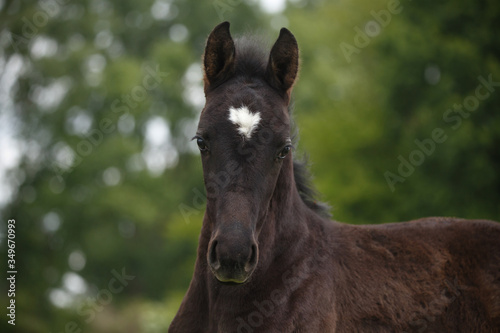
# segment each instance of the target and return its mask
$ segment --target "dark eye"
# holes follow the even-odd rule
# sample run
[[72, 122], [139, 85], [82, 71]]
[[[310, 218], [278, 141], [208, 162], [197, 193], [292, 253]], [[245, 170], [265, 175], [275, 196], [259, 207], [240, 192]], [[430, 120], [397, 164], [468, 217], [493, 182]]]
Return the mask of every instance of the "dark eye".
[[278, 153], [277, 158], [280, 159], [284, 159], [288, 154], [291, 150], [292, 147], [289, 145], [286, 146]]
[[204, 152], [208, 151], [208, 147], [204, 139], [200, 137], [197, 137], [196, 140], [198, 146], [200, 151], [203, 152]]

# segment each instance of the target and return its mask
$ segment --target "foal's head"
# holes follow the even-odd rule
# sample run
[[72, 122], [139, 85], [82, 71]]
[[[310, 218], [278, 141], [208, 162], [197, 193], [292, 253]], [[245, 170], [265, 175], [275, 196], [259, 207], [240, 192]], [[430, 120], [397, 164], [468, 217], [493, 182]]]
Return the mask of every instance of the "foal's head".
[[248, 40], [235, 44], [229, 32], [229, 22], [217, 25], [208, 38], [204, 55], [204, 87], [206, 98], [195, 139], [201, 152], [205, 184], [207, 191], [207, 208], [205, 222], [211, 233], [207, 251], [208, 265], [217, 279], [222, 282], [242, 283], [248, 280], [255, 269], [259, 259], [258, 239], [270, 206], [271, 199], [277, 188], [278, 178], [285, 165], [292, 166], [291, 155], [290, 121], [288, 111], [291, 90], [298, 71], [298, 49], [295, 37], [284, 27], [269, 54], [264, 54]]

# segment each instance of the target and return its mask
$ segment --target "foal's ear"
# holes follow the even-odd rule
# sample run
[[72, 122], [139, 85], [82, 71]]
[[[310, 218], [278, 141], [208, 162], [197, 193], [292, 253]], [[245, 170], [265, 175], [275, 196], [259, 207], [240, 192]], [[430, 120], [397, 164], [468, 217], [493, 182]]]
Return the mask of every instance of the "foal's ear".
[[228, 76], [234, 72], [235, 45], [229, 31], [230, 23], [228, 22], [223, 22], [215, 27], [209, 36], [206, 44], [204, 56], [204, 87], [206, 92], [210, 86], [213, 86], [222, 83]]
[[299, 62], [299, 54], [297, 42], [293, 34], [287, 28], [282, 28], [278, 38], [271, 50], [267, 70], [266, 76], [269, 83], [279, 90], [289, 96], [290, 93], [298, 72]]

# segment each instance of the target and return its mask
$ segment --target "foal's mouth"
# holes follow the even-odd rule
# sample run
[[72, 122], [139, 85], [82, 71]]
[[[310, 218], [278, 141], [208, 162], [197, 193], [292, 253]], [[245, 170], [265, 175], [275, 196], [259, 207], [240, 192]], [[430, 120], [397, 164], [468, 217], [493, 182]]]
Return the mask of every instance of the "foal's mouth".
[[237, 286], [245, 284], [247, 280], [243, 281], [238, 281], [234, 280], [224, 281], [218, 280], [220, 283], [229, 286]]
[[212, 273], [219, 282], [226, 285], [241, 285], [246, 283], [250, 279], [251, 273], [247, 275], [239, 274], [230, 274], [232, 275], [224, 274], [220, 273], [222, 272], [212, 270]]

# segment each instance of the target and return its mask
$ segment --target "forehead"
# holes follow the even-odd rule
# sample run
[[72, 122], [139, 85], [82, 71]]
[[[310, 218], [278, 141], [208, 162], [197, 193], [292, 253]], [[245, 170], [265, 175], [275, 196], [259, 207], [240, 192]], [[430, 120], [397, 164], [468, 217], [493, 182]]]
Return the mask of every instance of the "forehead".
[[244, 83], [236, 85], [235, 84], [227, 86], [212, 92], [208, 95], [205, 107], [200, 117], [199, 130], [204, 131], [212, 130], [221, 133], [226, 131], [239, 134], [244, 140], [252, 139], [258, 131], [264, 128], [280, 132], [284, 131], [289, 131], [289, 117], [286, 103], [279, 95], [270, 88], [257, 83]]

